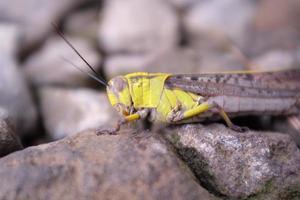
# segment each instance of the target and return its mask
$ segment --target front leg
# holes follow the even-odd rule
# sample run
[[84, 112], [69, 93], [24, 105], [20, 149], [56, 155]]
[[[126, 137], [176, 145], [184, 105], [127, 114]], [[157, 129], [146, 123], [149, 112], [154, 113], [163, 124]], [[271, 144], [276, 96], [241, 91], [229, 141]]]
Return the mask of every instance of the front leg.
[[117, 123], [114, 127], [110, 128], [101, 129], [101, 128], [96, 131], [97, 136], [98, 135], [107, 134], [113, 135], [117, 134], [117, 133], [120, 129], [122, 125], [130, 122], [135, 121], [139, 119], [143, 119], [146, 118], [149, 112], [149, 109], [142, 109], [133, 114], [125, 116], [122, 116], [121, 119], [119, 119]]

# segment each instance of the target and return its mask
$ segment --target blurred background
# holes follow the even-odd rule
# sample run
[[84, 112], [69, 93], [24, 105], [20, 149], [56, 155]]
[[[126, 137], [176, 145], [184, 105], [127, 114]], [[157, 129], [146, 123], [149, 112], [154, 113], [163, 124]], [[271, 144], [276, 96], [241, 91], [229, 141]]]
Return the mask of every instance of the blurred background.
[[137, 71], [183, 73], [219, 72], [231, 70], [270, 70], [300, 67], [300, 0], [294, 0], [189, 0], [56, 0], [1, 0], [0, 7], [0, 118], [8, 120], [12, 131], [20, 138], [25, 146], [53, 141], [89, 128], [96, 128], [104, 124], [112, 123], [116, 115], [107, 101], [104, 87], [93, 81], [86, 75], [75, 69], [61, 57], [70, 60], [83, 69], [88, 70], [84, 64], [57, 34], [51, 25], [52, 21], [57, 24], [71, 42], [93, 67], [107, 80], [115, 76]]

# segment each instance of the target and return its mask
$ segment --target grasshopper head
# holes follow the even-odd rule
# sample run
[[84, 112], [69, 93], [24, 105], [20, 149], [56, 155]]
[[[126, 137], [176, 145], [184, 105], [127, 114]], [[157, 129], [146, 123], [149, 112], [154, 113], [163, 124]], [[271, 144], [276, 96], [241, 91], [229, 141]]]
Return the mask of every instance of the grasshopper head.
[[121, 76], [119, 76], [110, 80], [106, 89], [107, 89], [107, 92], [109, 100], [112, 106], [122, 115], [129, 115], [132, 107], [132, 101], [130, 93], [128, 84], [127, 79]]

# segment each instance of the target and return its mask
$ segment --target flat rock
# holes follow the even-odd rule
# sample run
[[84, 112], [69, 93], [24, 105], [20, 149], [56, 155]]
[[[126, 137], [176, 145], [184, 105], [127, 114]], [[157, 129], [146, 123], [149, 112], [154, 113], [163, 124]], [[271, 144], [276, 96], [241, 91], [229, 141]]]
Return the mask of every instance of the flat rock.
[[0, 24], [0, 39], [4, 41], [0, 43], [0, 97], [0, 106], [7, 110], [9, 116], [15, 120], [16, 124], [16, 129], [18, 134], [24, 134], [28, 133], [35, 127], [35, 123], [37, 118], [37, 113], [36, 108], [34, 103], [26, 80], [21, 72], [18, 67], [15, 54], [17, 44], [18, 36], [18, 29], [14, 25], [10, 24]]
[[[116, 111], [115, 113], [107, 98], [105, 93], [90, 89], [81, 88], [73, 89], [53, 87], [43, 87], [38, 91], [41, 102], [41, 107], [42, 115], [47, 132], [54, 139], [59, 139], [69, 135], [77, 134], [79, 132], [88, 129], [94, 129], [108, 124], [112, 125], [117, 122]], [[115, 121], [110, 119], [116, 119]]]
[[217, 199], [199, 185], [188, 168], [178, 159], [170, 146], [157, 134], [152, 134], [148, 132], [142, 132], [135, 135], [131, 132], [123, 132], [119, 135], [115, 136], [108, 135], [96, 136], [95, 132], [85, 132], [74, 137], [69, 137], [59, 141], [51, 143], [28, 148], [24, 150], [10, 155], [4, 158], [0, 159], [0, 176], [2, 181], [6, 183], [1, 186], [0, 191], [0, 199], [67, 199], [142, 199], [201, 199], [206, 200]]
[[158, 51], [162, 49], [174, 47], [177, 43], [179, 38], [178, 31], [178, 24], [176, 15], [171, 6], [163, 1], [157, 0], [127, 0], [121, 1], [117, 0], [105, 1], [99, 29], [99, 34], [98, 34], [100, 46], [108, 53], [125, 53], [129, 54], [133, 53], [138, 54], [144, 54], [153, 51]]
[[[86, 85], [91, 78], [87, 74], [83, 73], [70, 64], [68, 61], [70, 61], [77, 66], [83, 70], [89, 72], [91, 71], [75, 52], [70, 48], [62, 38], [57, 36], [51, 38], [46, 42], [41, 50], [32, 55], [27, 60], [24, 65], [24, 72], [28, 78], [34, 84], [38, 86], [41, 85], [55, 84], [66, 85]], [[95, 70], [99, 70], [100, 66], [101, 56], [89, 43], [81, 38], [77, 37], [70, 37], [66, 36], [68, 39], [82, 55], [90, 64]]]
[[20, 140], [16, 134], [15, 127], [15, 125], [12, 119], [9, 118], [7, 111], [0, 107], [0, 157], [2, 157], [8, 154], [18, 150], [22, 149], [22, 146]]
[[290, 137], [284, 134], [265, 132], [256, 132], [252, 131], [244, 133], [238, 133], [231, 130], [222, 125], [216, 124], [207, 126], [197, 125], [186, 125], [172, 128], [166, 135], [169, 140], [176, 146], [178, 152], [189, 165], [203, 185], [215, 193], [230, 199], [242, 199], [251, 197], [255, 199], [298, 199], [300, 196], [300, 151]]

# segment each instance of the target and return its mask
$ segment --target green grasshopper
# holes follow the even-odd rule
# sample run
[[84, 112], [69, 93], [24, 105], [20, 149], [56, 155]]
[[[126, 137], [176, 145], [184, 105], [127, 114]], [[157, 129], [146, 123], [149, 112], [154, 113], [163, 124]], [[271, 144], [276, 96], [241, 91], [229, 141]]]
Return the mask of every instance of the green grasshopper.
[[[248, 129], [234, 125], [231, 121], [229, 117], [240, 115], [293, 115], [299, 113], [300, 109], [300, 69], [292, 69], [283, 71], [269, 72], [246, 72], [248, 71], [226, 73], [189, 75], [185, 74], [150, 73], [144, 72], [131, 73], [124, 76], [118, 76], [112, 79], [107, 84], [95, 71], [91, 66], [57, 28], [58, 33], [86, 64], [92, 70], [94, 74], [88, 73], [91, 78], [106, 86], [107, 93], [110, 103], [120, 114], [121, 118], [116, 127], [110, 130], [105, 130], [104, 132], [114, 133], [119, 130], [121, 125], [135, 120], [148, 118], [150, 121], [168, 124], [174, 124], [196, 122], [200, 122], [206, 119], [212, 119], [221, 116], [225, 121], [228, 127], [236, 131], [244, 131]], [[79, 68], [71, 63], [75, 67], [84, 72]]]

